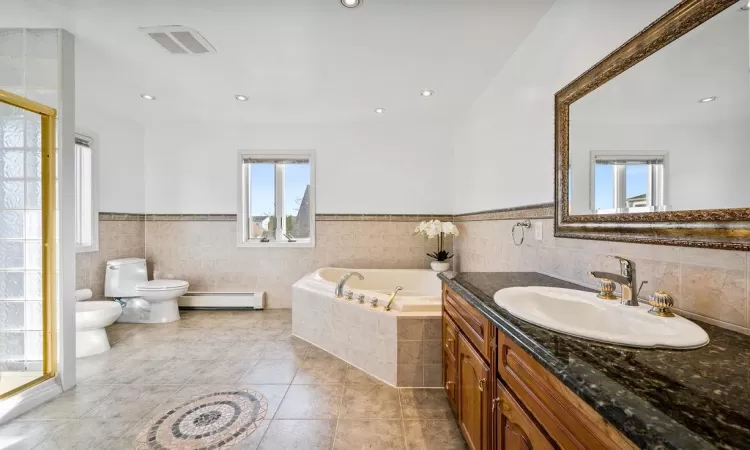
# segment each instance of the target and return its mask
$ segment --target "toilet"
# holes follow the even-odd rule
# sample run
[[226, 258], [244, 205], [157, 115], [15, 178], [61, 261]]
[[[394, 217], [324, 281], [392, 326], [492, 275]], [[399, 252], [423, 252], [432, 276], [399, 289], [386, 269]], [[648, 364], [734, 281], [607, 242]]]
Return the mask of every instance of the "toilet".
[[105, 282], [105, 296], [113, 299], [123, 304], [123, 311], [117, 321], [131, 323], [163, 323], [172, 322], [180, 319], [177, 299], [188, 291], [189, 283], [181, 280], [163, 279], [149, 281], [147, 275], [146, 260], [142, 258], [123, 258], [108, 261], [106, 265]]
[[122, 308], [119, 303], [112, 301], [96, 301], [82, 300], [76, 302], [76, 357], [81, 358], [105, 352], [111, 348], [106, 332], [105, 328], [115, 322], [122, 312]]

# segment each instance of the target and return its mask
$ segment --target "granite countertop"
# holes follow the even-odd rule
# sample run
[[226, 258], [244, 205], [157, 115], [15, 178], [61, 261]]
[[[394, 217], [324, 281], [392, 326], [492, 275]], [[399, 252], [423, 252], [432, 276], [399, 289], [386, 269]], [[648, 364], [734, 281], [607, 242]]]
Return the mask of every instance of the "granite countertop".
[[640, 448], [701, 449], [750, 449], [750, 337], [711, 325], [694, 321], [709, 334], [710, 343], [699, 350], [635, 349], [596, 343], [550, 331], [516, 318], [494, 303], [493, 294], [500, 289], [518, 286], [545, 286], [589, 290], [578, 285], [540, 274], [528, 272], [482, 273], [460, 273], [446, 272], [439, 276], [451, 288], [463, 296], [499, 328]]

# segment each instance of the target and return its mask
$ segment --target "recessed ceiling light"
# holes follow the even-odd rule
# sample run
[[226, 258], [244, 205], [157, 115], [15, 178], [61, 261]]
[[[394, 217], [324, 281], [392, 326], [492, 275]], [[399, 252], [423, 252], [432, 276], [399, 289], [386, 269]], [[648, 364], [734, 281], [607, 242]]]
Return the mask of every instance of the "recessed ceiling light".
[[435, 92], [432, 90], [422, 90], [421, 92], [421, 96], [426, 97], [428, 97], [434, 95]]
[[382, 114], [385, 113], [386, 110], [383, 108], [378, 108], [374, 109], [374, 112], [378, 114]]
[[707, 103], [712, 102], [718, 99], [718, 97], [714, 96], [710, 97], [704, 98], [700, 100], [699, 99], [699, 103]]
[[360, 5], [361, 1], [362, 0], [341, 0], [341, 3], [344, 7], [349, 8], [355, 8]]
[[247, 101], [249, 98], [247, 96], [243, 95], [235, 95], [235, 99], [239, 101]]
[[156, 100], [156, 97], [152, 95], [146, 94], [141, 94], [141, 97], [146, 100]]

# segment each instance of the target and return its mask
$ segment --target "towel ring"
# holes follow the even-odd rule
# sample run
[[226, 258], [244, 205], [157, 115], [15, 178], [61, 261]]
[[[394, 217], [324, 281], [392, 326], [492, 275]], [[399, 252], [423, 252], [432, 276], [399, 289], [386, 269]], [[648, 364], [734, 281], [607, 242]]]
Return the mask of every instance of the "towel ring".
[[[532, 227], [530, 220], [526, 219], [515, 224], [512, 229], [512, 238], [515, 246], [519, 246], [523, 244], [525, 236], [525, 232], [524, 229]], [[515, 230], [517, 227], [521, 227], [521, 235], [520, 242], [517, 242], [516, 237]]]

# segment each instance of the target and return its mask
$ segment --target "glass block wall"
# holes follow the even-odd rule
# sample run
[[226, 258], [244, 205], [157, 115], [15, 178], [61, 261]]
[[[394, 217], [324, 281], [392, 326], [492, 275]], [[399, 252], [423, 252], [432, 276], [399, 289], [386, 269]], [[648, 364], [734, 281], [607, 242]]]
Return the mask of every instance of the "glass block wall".
[[[42, 353], [41, 263], [41, 125], [40, 116], [0, 103], [0, 373], [19, 372], [40, 373]], [[57, 108], [59, 95], [58, 30], [0, 29], [0, 88], [50, 106]]]

